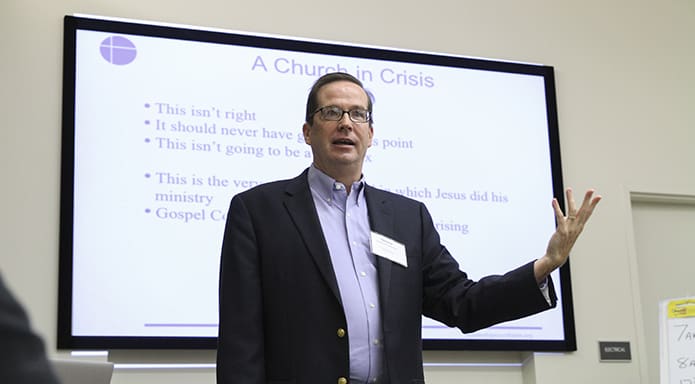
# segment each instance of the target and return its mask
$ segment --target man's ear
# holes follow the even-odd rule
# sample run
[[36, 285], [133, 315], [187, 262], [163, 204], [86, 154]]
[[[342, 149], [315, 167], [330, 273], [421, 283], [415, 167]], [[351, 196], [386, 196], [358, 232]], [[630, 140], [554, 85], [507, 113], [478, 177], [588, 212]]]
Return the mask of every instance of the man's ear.
[[309, 124], [305, 122], [302, 129], [305, 143], [309, 145], [311, 145], [311, 141], [310, 137], [311, 129], [312, 128]]

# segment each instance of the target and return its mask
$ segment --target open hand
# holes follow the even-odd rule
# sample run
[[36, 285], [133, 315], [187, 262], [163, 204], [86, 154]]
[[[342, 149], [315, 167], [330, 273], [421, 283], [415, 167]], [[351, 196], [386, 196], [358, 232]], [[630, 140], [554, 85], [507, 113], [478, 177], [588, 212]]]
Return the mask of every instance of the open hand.
[[594, 196], [595, 191], [592, 189], [586, 191], [582, 205], [577, 210], [572, 189], [568, 188], [566, 191], [567, 203], [567, 215], [564, 214], [556, 198], [552, 203], [555, 213], [557, 225], [556, 230], [551, 237], [547, 247], [546, 254], [541, 258], [537, 260], [534, 266], [535, 275], [538, 282], [543, 281], [551, 272], [565, 263], [573, 246], [593, 212], [596, 206], [601, 199], [600, 195]]

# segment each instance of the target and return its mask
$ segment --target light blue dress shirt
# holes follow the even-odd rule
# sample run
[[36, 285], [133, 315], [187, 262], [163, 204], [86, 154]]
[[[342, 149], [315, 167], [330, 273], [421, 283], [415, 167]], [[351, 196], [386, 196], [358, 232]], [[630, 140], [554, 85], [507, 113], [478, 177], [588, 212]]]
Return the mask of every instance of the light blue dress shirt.
[[312, 165], [308, 173], [308, 181], [336, 276], [341, 299], [347, 322], [347, 334], [350, 352], [350, 384], [375, 383], [382, 381], [383, 366], [383, 336], [379, 301], [376, 256], [371, 252], [369, 219], [364, 190], [364, 180], [353, 183], [348, 194], [345, 185], [326, 175]]

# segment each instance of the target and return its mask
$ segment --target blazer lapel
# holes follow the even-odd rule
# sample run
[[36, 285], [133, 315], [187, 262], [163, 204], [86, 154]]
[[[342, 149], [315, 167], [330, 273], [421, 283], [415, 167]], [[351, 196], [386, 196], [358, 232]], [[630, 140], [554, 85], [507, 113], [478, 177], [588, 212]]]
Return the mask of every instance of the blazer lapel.
[[284, 204], [286, 208], [316, 265], [323, 277], [338, 301], [342, 303], [334, 270], [330, 258], [329, 252], [318, 217], [308, 183], [307, 174], [306, 169], [301, 175], [290, 181], [285, 191], [285, 197]]
[[[372, 231], [388, 237], [394, 239], [394, 225], [393, 208], [387, 194], [380, 190], [369, 186], [366, 186], [365, 195], [369, 212], [370, 227]], [[380, 300], [382, 308], [387, 308], [390, 289], [391, 273], [393, 262], [377, 255], [376, 258], [379, 277]]]

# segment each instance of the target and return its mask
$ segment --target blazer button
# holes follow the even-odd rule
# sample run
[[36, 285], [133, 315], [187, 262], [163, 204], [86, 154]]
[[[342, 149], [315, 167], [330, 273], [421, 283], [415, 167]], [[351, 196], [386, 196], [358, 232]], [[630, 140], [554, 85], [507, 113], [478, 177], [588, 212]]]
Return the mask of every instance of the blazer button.
[[344, 337], [346, 333], [345, 329], [341, 328], [338, 328], [337, 331], [337, 335], [339, 338], [343, 338]]
[[338, 384], [347, 384], [348, 382], [348, 381], [345, 377], [341, 377], [339, 378], [338, 379]]

